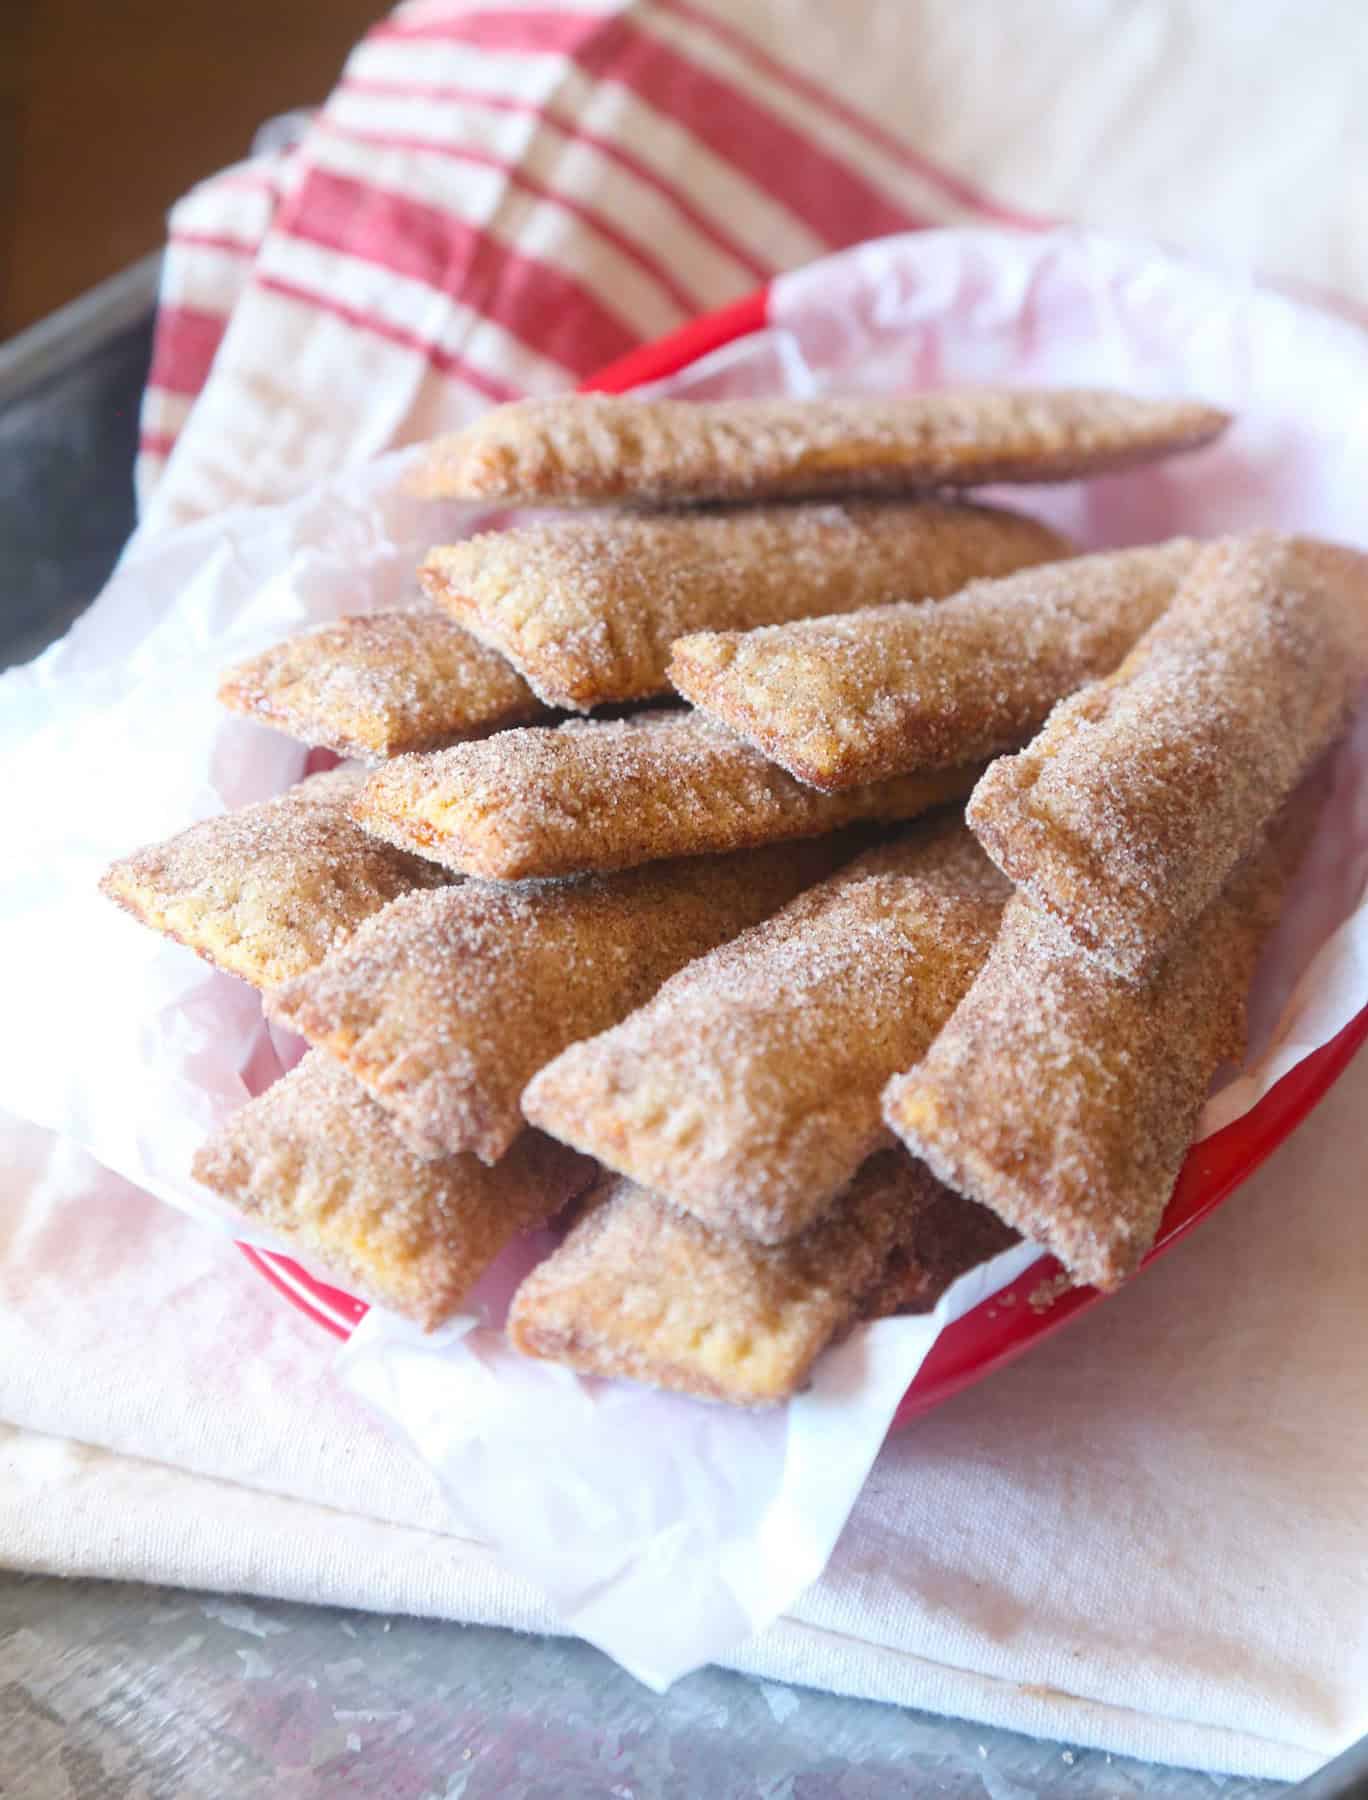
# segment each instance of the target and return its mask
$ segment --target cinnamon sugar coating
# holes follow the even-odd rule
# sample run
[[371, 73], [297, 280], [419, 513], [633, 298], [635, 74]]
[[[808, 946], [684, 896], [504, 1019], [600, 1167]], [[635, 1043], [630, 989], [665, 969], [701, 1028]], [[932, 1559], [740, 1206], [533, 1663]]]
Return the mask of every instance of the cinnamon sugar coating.
[[1368, 557], [1327, 543], [1265, 534], [1211, 544], [1195, 563], [1167, 613], [1143, 637], [1115, 673], [1063, 702], [1023, 753], [993, 763], [973, 795], [967, 817], [991, 857], [1080, 943], [1120, 974], [1143, 979], [1217, 893], [1315, 757], [1340, 733], [1368, 665]]
[[808, 884], [827, 875], [849, 848], [833, 838], [812, 843], [683, 862], [568, 882], [518, 885], [469, 882], [442, 892], [411, 895], [385, 911], [336, 956], [274, 995], [270, 1011], [279, 1019], [342, 1061], [389, 1112], [406, 1144], [423, 1156], [472, 1150], [488, 1163], [503, 1156], [523, 1126], [519, 1097], [535, 1072], [574, 1040], [605, 1029], [646, 1000], [676, 969], [779, 908]]
[[883, 1115], [891, 1128], [937, 1175], [1052, 1251], [1078, 1279], [1111, 1290], [1133, 1273], [1150, 1247], [1189, 1145], [1212, 1078], [1222, 1063], [1244, 1054], [1246, 998], [1261, 945], [1278, 916], [1285, 882], [1305, 846], [1316, 808], [1307, 808], [1239, 868], [1215, 902], [1189, 927], [1148, 986], [1125, 980], [1082, 951], [1062, 926], [1020, 893], [1009, 903], [997, 943], [972, 988], [920, 1063], [887, 1085]]
[[989, 481], [1050, 482], [1114, 471], [1208, 443], [1226, 429], [1228, 415], [1195, 401], [1155, 400], [1095, 390], [1008, 390], [985, 388], [893, 395], [696, 402], [583, 394], [523, 401], [493, 409], [461, 433], [433, 442], [418, 487], [424, 494], [483, 500], [554, 502], [662, 502], [807, 497], [982, 484]]
[[440, 610], [425, 606], [344, 618], [298, 634], [227, 671], [219, 690], [220, 703], [306, 743], [372, 762], [406, 752], [429, 750], [535, 719], [545, 711], [506, 660], [477, 641]]
[[225, 1197], [349, 1288], [432, 1329], [456, 1312], [469, 1289], [515, 1236], [547, 1221], [593, 1179], [593, 1165], [533, 1131], [524, 1133], [492, 1170], [469, 1155], [424, 1162], [403, 1147], [385, 1115], [340, 1065], [315, 1052], [231, 1119], [197, 1154], [192, 1168], [196, 1179]]
[[676, 637], [706, 629], [746, 629], [799, 617], [842, 612], [891, 600], [948, 594], [975, 576], [999, 574], [1068, 554], [1067, 542], [1039, 522], [1006, 511], [930, 499], [817, 506], [776, 506], [700, 512], [594, 515], [486, 534], [432, 550], [419, 574], [427, 594], [484, 643], [508, 658], [544, 702], [574, 710], [667, 694], [669, 651]]
[[706, 633], [677, 640], [668, 673], [677, 691], [801, 780], [830, 793], [920, 770], [985, 758], [1020, 745], [1042, 724], [1053, 704], [1089, 680], [1110, 672], [1168, 604], [1199, 550], [1189, 539], [1166, 545], [1080, 557], [992, 580], [977, 581], [932, 605], [898, 604], [738, 633]]
[[1015, 1234], [984, 1210], [946, 1190], [921, 1166], [898, 1151], [885, 1151], [866, 1163], [837, 1205], [806, 1233], [772, 1249], [715, 1231], [626, 1180], [608, 1177], [561, 1247], [524, 1279], [507, 1320], [509, 1336], [518, 1350], [592, 1375], [620, 1377], [735, 1405], [758, 1406], [780, 1402], [805, 1386], [818, 1355], [859, 1321], [901, 1310], [928, 1310], [954, 1278], [1013, 1242]]
[[453, 878], [432, 864], [370, 837], [351, 819], [348, 807], [360, 784], [356, 772], [339, 770], [317, 775], [277, 798], [200, 822], [162, 844], [143, 849], [113, 864], [101, 881], [102, 891], [146, 924], [194, 950], [206, 960], [266, 991], [314, 966], [364, 920], [410, 889], [446, 886]]
[[506, 880], [612, 870], [668, 858], [726, 851], [823, 834], [856, 822], [901, 820], [969, 793], [983, 765], [913, 774], [834, 795], [825, 795], [792, 779], [759, 752], [690, 710], [668, 710], [617, 721], [572, 721], [555, 728], [527, 728], [429, 755], [396, 759], [374, 774], [355, 804], [354, 815], [369, 832], [469, 875]]
[[646, 1005], [603, 1034], [570, 1046], [531, 1082], [522, 1100], [526, 1118], [715, 1226], [773, 1245], [810, 1226], [886, 1138], [879, 1100], [887, 1079], [923, 1054], [987, 958], [1010, 889], [957, 818], [917, 826], [896, 842], [869, 852], [765, 922], [681, 970]]

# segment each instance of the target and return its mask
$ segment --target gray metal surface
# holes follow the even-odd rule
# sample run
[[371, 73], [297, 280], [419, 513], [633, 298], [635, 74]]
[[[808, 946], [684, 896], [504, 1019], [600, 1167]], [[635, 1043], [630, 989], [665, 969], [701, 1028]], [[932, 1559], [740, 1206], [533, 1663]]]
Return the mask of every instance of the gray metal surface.
[[138, 408], [150, 358], [152, 313], [160, 258], [152, 256], [0, 347], [0, 665], [29, 658], [65, 629], [102, 586], [134, 523], [132, 471], [138, 436]]
[[[1173, 1771], [912, 1712], [705, 1671], [657, 1699], [586, 1645], [475, 1628], [137, 1587], [0, 1574], [0, 1795], [6, 1800], [183, 1800], [374, 1796], [405, 1800], [563, 1800], [612, 1795], [619, 1800], [875, 1800], [894, 1795], [944, 1795], [979, 1800], [1161, 1796], [1246, 1800], [1279, 1792], [1275, 1785]], [[147, 368], [155, 268], [144, 264], [0, 352], [0, 664], [30, 655], [65, 628], [102, 584], [133, 522], [131, 476], [138, 398]]]
[[946, 1796], [958, 1800], [1156, 1800], [1266, 1800], [1278, 1790], [1268, 1784], [1175, 1771], [888, 1707], [705, 1670], [657, 1698], [585, 1644], [454, 1625], [110, 1584], [0, 1577], [0, 1794], [31, 1800], [218, 1800], [341, 1800], [352, 1795], [401, 1800], [884, 1800], [884, 1796]]

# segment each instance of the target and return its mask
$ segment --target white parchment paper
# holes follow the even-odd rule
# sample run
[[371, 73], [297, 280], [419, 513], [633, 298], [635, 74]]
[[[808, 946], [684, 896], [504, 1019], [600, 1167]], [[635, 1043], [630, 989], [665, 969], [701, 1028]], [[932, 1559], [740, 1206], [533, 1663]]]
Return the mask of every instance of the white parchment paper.
[[[216, 811], [274, 793], [303, 772], [303, 751], [213, 705], [221, 667], [307, 623], [404, 599], [425, 548], [469, 528], [473, 514], [406, 498], [404, 453], [348, 475], [290, 506], [240, 512], [131, 548], [103, 596], [60, 645], [0, 682], [0, 969], [12, 1028], [0, 1036], [0, 1107], [59, 1132], [158, 1197], [222, 1224], [224, 1209], [187, 1177], [191, 1155], [207, 1132], [276, 1075], [295, 1047], [272, 1040], [254, 993], [126, 919], [94, 891], [101, 870], [116, 856]], [[444, 1484], [458, 1529], [480, 1537], [545, 1590], [567, 1624], [659, 1687], [766, 1626], [820, 1573], [906, 1387], [943, 1325], [1013, 1278], [1035, 1253], [1022, 1246], [964, 1279], [929, 1317], [874, 1324], [823, 1360], [812, 1390], [783, 1410], [748, 1416], [522, 1361], [497, 1330], [511, 1286], [547, 1240], [531, 1239], [490, 1273], [466, 1317], [431, 1338], [373, 1311], [340, 1357], [343, 1377], [413, 1443]], [[1235, 409], [1240, 423], [1221, 446], [1155, 471], [1014, 497], [1092, 546], [1272, 524], [1362, 543], [1368, 530], [1368, 339], [1352, 325], [1276, 294], [1136, 248], [1089, 237], [943, 232], [892, 240], [832, 259], [776, 284], [769, 331], [722, 351], [671, 385], [698, 394], [924, 386], [960, 381], [1103, 383], [1144, 392], [1197, 394]], [[1230, 1121], [1368, 1002], [1368, 711], [1333, 760], [1333, 799], [1256, 988], [1256, 1060], [1207, 1107], [1204, 1132]]]

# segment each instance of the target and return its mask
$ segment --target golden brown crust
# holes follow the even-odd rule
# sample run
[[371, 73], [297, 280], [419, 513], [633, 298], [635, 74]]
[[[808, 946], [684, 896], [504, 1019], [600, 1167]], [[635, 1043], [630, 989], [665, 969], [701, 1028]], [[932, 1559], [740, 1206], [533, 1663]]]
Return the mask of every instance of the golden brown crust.
[[1161, 546], [1086, 556], [971, 585], [934, 605], [896, 604], [831, 618], [805, 620], [744, 633], [706, 633], [677, 640], [668, 673], [677, 691], [801, 780], [830, 793], [920, 770], [992, 756], [1024, 743], [1060, 698], [1112, 669], [1165, 608], [1199, 551], [1189, 539]]
[[543, 701], [576, 710], [667, 694], [669, 649], [677, 637], [706, 629], [746, 629], [799, 617], [841, 612], [890, 600], [948, 594], [975, 576], [998, 574], [1068, 554], [1067, 541], [1037, 521], [998, 509], [927, 500], [743, 508], [719, 511], [588, 516], [479, 536], [431, 552], [419, 574], [428, 595], [486, 644], [509, 659]]
[[335, 771], [310, 779], [280, 797], [200, 822], [160, 845], [148, 847], [116, 862], [101, 880], [102, 891], [144, 923], [183, 944], [214, 965], [267, 991], [312, 967], [368, 917], [411, 889], [447, 885], [452, 879], [445, 871], [369, 836], [351, 819], [347, 807], [360, 783], [354, 771]]
[[537, 718], [545, 710], [506, 660], [477, 641], [440, 610], [428, 606], [349, 617], [298, 634], [227, 671], [217, 696], [223, 705], [307, 743], [372, 762], [407, 752], [430, 750]]
[[433, 442], [417, 487], [428, 495], [485, 500], [583, 503], [815, 497], [865, 492], [972, 486], [991, 481], [1052, 482], [1113, 471], [1206, 444], [1227, 428], [1228, 415], [1198, 402], [1148, 399], [1095, 390], [1007, 390], [984, 388], [902, 395], [690, 402], [587, 394], [523, 401], [492, 410], [461, 433]]
[[1311, 821], [1303, 815], [1240, 868], [1222, 893], [1187, 932], [1147, 987], [1119, 978], [1081, 950], [1063, 928], [1019, 893], [1007, 907], [999, 939], [974, 985], [921, 1062], [888, 1084], [883, 1105], [887, 1123], [936, 1174], [1051, 1250], [1079, 1280], [1110, 1290], [1134, 1272], [1153, 1240], [1216, 1069], [1243, 1054], [1246, 998], [1260, 947], [1277, 917], [1285, 881], [1303, 846]]
[[848, 848], [827, 840], [558, 883], [513, 885], [470, 882], [442, 893], [410, 896], [375, 919], [339, 954], [273, 997], [272, 1014], [341, 1060], [390, 1113], [406, 1144], [430, 1156], [470, 1149], [490, 1163], [503, 1155], [522, 1127], [520, 1094], [534, 1073], [575, 1039], [604, 1029], [643, 1002], [683, 964], [774, 911], [833, 868]]
[[522, 1099], [525, 1117], [713, 1225], [772, 1245], [808, 1228], [885, 1139], [880, 1094], [889, 1077], [921, 1055], [968, 988], [992, 944], [1009, 888], [958, 819], [915, 827], [898, 842], [870, 852], [772, 918], [680, 971], [642, 1008], [602, 1035], [571, 1046], [533, 1080]]
[[1211, 900], [1315, 757], [1341, 731], [1365, 671], [1364, 631], [1368, 618], [1368, 557], [1315, 541], [1266, 535], [1211, 544], [1194, 565], [1168, 612], [1145, 635], [1115, 673], [1063, 702], [1025, 752], [993, 763], [970, 801], [969, 821], [993, 859], [1085, 947], [1118, 973], [1142, 980]]
[[969, 793], [983, 765], [915, 774], [830, 796], [803, 785], [737, 738], [690, 711], [668, 710], [619, 721], [573, 721], [557, 727], [511, 730], [492, 739], [425, 756], [396, 759], [371, 777], [353, 812], [367, 831], [458, 871], [488, 879], [511, 880], [620, 869], [670, 858], [728, 851], [824, 834], [857, 822], [905, 820]]
[[398, 1141], [385, 1114], [338, 1064], [315, 1052], [230, 1120], [196, 1155], [193, 1174], [349, 1288], [432, 1329], [454, 1313], [471, 1287], [515, 1236], [549, 1219], [590, 1183], [594, 1165], [534, 1132], [525, 1132], [494, 1169], [467, 1155], [422, 1162]]
[[924, 1168], [898, 1151], [886, 1151], [866, 1163], [840, 1201], [819, 1224], [780, 1247], [768, 1248], [715, 1231], [622, 1178], [607, 1178], [563, 1245], [526, 1278], [515, 1297], [507, 1325], [512, 1343], [525, 1354], [561, 1362], [590, 1375], [623, 1377], [696, 1396], [746, 1406], [773, 1405], [805, 1386], [817, 1356], [860, 1319], [931, 1306], [954, 1277], [1008, 1245], [1016, 1235], [981, 1209], [942, 1188]]

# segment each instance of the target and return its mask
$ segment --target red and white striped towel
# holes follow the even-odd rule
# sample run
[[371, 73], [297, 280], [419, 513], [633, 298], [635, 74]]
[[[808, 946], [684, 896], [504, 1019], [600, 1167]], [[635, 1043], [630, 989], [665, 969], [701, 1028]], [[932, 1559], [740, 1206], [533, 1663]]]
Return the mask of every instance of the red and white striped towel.
[[561, 388], [782, 270], [868, 237], [964, 218], [1031, 224], [921, 156], [879, 120], [771, 53], [760, 12], [739, 30], [734, 8], [688, 0], [577, 0], [573, 6], [481, 8], [450, 0], [411, 0], [366, 36], [296, 150], [229, 170], [194, 191], [173, 211], [154, 363], [145, 405], [138, 489], [151, 519], [168, 524], [237, 500], [280, 498], [336, 465], [457, 424], [494, 401]]
[[[679, 324], [825, 252], [880, 235], [932, 224], [977, 222], [1028, 228], [1062, 217], [1159, 236], [1272, 273], [1368, 298], [1368, 244], [1352, 229], [1368, 150], [1362, 111], [1353, 106], [1354, 47], [1368, 55], [1368, 14], [1352, 0], [1266, 9], [1260, 31], [1236, 35], [1200, 0], [1102, 0], [1040, 20], [1032, 9], [901, 0], [567, 0], [539, 5], [410, 0], [368, 33], [296, 148], [232, 168], [196, 189], [173, 210], [153, 371], [144, 409], [138, 490], [149, 527], [299, 492], [336, 467], [459, 424], [495, 400], [561, 389]], [[1249, 95], [1248, 105], [1211, 110], [1214, 91]]]

